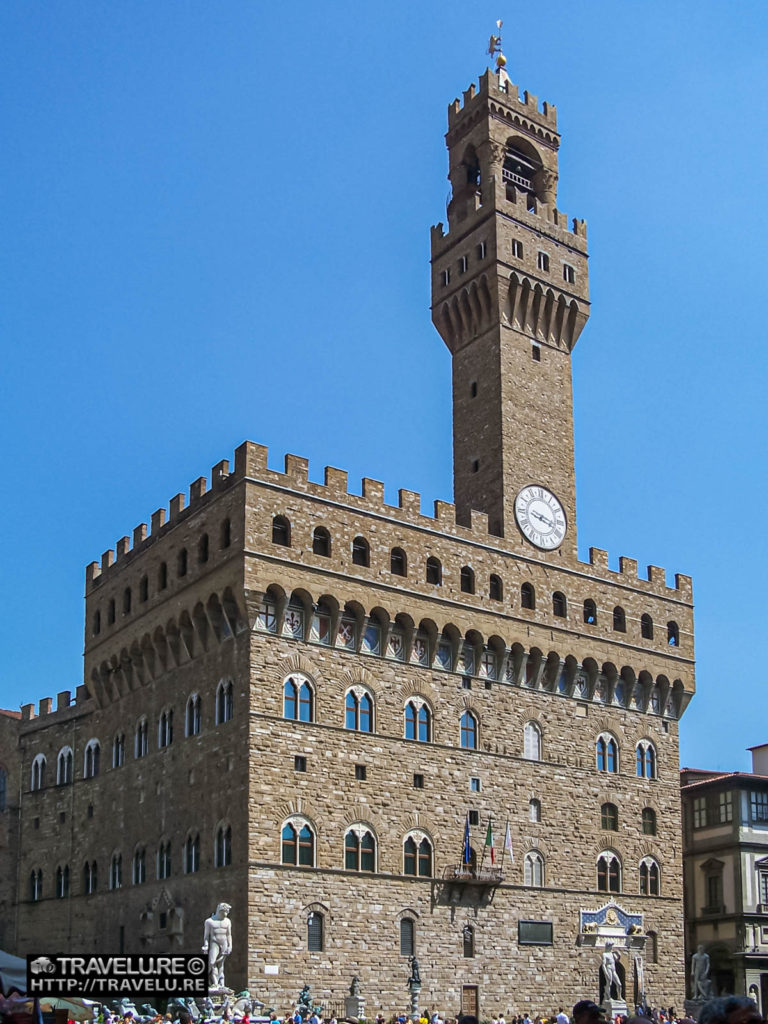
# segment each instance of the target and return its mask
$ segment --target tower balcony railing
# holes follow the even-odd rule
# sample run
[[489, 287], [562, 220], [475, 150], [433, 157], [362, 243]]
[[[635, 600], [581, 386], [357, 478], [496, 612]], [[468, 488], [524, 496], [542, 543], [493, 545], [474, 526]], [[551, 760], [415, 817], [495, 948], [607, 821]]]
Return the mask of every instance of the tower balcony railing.
[[502, 168], [502, 178], [504, 182], [517, 185], [529, 191], [533, 191], [533, 186], [531, 180], [524, 177], [506, 168]]

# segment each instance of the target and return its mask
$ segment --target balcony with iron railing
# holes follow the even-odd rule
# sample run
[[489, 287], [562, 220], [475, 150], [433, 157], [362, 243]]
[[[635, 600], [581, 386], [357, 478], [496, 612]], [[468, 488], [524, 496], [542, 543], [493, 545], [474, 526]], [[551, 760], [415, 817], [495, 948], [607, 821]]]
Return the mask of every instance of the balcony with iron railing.
[[503, 880], [502, 868], [498, 866], [486, 866], [474, 867], [463, 863], [459, 865], [448, 866], [444, 868], [442, 877], [445, 882], [479, 886], [498, 886]]
[[502, 168], [502, 180], [506, 183], [516, 185], [528, 191], [533, 191], [533, 185], [531, 180], [507, 168]]

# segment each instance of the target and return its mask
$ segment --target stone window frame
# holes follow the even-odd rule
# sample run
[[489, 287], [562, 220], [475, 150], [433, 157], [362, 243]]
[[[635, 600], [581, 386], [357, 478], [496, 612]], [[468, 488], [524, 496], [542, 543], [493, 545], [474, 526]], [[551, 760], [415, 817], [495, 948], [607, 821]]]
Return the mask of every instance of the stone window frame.
[[619, 812], [618, 807], [614, 802], [606, 801], [601, 806], [601, 829], [608, 831], [619, 832]]
[[158, 716], [157, 735], [157, 739], [158, 749], [165, 749], [173, 744], [173, 708], [169, 705], [162, 708]]
[[661, 896], [661, 871], [660, 866], [656, 858], [651, 855], [647, 855], [641, 859], [639, 866], [639, 894], [645, 896]]
[[115, 769], [122, 767], [125, 763], [125, 735], [124, 731], [120, 731], [114, 734], [112, 742], [112, 768]]
[[170, 878], [172, 874], [172, 848], [170, 839], [166, 840], [161, 840], [158, 846], [156, 858], [156, 876], [157, 880], [164, 880]]
[[[285, 866], [316, 867], [317, 847], [317, 831], [312, 821], [304, 815], [294, 814], [283, 820], [280, 831], [280, 863]], [[286, 838], [285, 833], [287, 829], [291, 829], [294, 835], [293, 842], [288, 843], [294, 847], [294, 860], [285, 859], [285, 846]], [[308, 847], [310, 851], [310, 863], [302, 863], [301, 856], [301, 850]], [[311, 843], [301, 842], [301, 836], [305, 829], [309, 831], [311, 838]]]
[[57, 786], [71, 785], [74, 781], [74, 753], [72, 747], [68, 745], [64, 745], [59, 751], [57, 755]]
[[29, 896], [30, 902], [38, 902], [42, 900], [43, 896], [43, 875], [42, 868], [38, 867], [31, 870], [29, 881]]
[[98, 875], [97, 868], [97, 860], [85, 861], [83, 871], [83, 895], [91, 895], [97, 892], [97, 888]]
[[84, 750], [83, 763], [83, 778], [88, 779], [96, 777], [99, 773], [100, 769], [100, 761], [101, 745], [98, 738], [92, 737], [87, 743]]
[[186, 834], [183, 850], [183, 874], [193, 874], [201, 871], [201, 848], [199, 831], [191, 830]]
[[307, 936], [307, 952], [321, 953], [325, 951], [325, 945], [326, 941], [325, 932], [325, 919], [326, 915], [320, 911], [312, 909], [308, 913], [306, 922]]
[[533, 796], [529, 801], [529, 821], [536, 823], [541, 822], [542, 808], [542, 804], [541, 800]]
[[[315, 721], [316, 696], [314, 680], [304, 672], [293, 672], [285, 677], [283, 684], [283, 719], [289, 721], [311, 723]], [[290, 699], [295, 706], [295, 714], [291, 715], [287, 714], [287, 706]], [[308, 717], [304, 717], [303, 712], [305, 706], [308, 706]], [[304, 699], [303, 694], [306, 687], [309, 699]], [[293, 698], [289, 694], [289, 686], [293, 691]]]
[[[460, 717], [459, 723], [460, 729], [460, 748], [466, 750], [475, 750], [479, 749], [479, 719], [476, 713], [469, 708], [465, 708]], [[471, 721], [472, 729], [468, 728]]]
[[[599, 892], [612, 893], [622, 893], [622, 880], [623, 874], [621, 857], [614, 849], [604, 849], [598, 856], [596, 861], [597, 879], [597, 888]], [[601, 887], [601, 863], [604, 864], [605, 885]], [[616, 886], [612, 885], [614, 877], [616, 878]]]
[[216, 710], [215, 717], [215, 724], [218, 726], [233, 720], [234, 716], [234, 680], [230, 677], [223, 677], [219, 682], [216, 689], [215, 706]]
[[282, 514], [277, 514], [272, 518], [271, 527], [271, 541], [273, 545], [284, 547], [291, 547], [291, 524], [289, 518]]
[[526, 887], [537, 888], [543, 888], [545, 885], [545, 860], [543, 855], [539, 849], [533, 849], [526, 852], [523, 859], [523, 883]]
[[134, 886], [145, 884], [147, 880], [146, 861], [146, 847], [142, 844], [138, 844], [134, 850], [131, 865], [131, 879]]
[[122, 888], [123, 881], [122, 872], [122, 854], [118, 851], [113, 851], [110, 859], [109, 882], [109, 887], [110, 891]]
[[42, 753], [38, 753], [33, 760], [30, 769], [30, 792], [42, 790], [45, 786], [45, 776], [47, 765], [47, 761], [46, 756]]
[[147, 756], [149, 752], [148, 739], [148, 719], [146, 715], [142, 715], [136, 722], [134, 737], [134, 759], [140, 759]]
[[657, 835], [657, 815], [654, 808], [645, 806], [642, 810], [641, 815], [641, 821], [642, 833], [645, 835]]
[[636, 745], [635, 749], [636, 771], [636, 777], [654, 780], [658, 779], [658, 758], [655, 745], [650, 739], [641, 739]]
[[55, 895], [57, 899], [65, 899], [69, 897], [70, 893], [70, 873], [68, 864], [59, 864], [56, 869], [55, 882]]
[[185, 737], [188, 738], [199, 735], [202, 731], [202, 700], [199, 692], [195, 691], [188, 695], [185, 707]]
[[[402, 847], [402, 874], [408, 877], [430, 878], [434, 877], [435, 861], [434, 841], [423, 829], [415, 828], [409, 830], [403, 838]], [[427, 855], [421, 852], [424, 844], [428, 847], [428, 872], [421, 872], [422, 860], [426, 859]], [[414, 871], [407, 871], [406, 866], [406, 860], [409, 856], [414, 858]], [[409, 841], [414, 844], [414, 852], [406, 851], [406, 846]]]
[[[344, 726], [345, 730], [367, 734], [374, 734], [376, 726], [376, 703], [373, 692], [366, 686], [362, 684], [354, 684], [345, 690], [344, 699]], [[368, 701], [369, 707], [365, 709], [365, 713], [368, 719], [368, 728], [362, 728], [363, 714], [364, 710], [363, 704], [364, 699]], [[354, 725], [349, 724], [350, 716], [354, 716]]]
[[532, 761], [541, 761], [543, 758], [543, 731], [539, 722], [532, 719], [525, 723], [523, 730], [523, 758]]
[[[597, 771], [606, 774], [620, 774], [620, 752], [618, 740], [611, 732], [604, 730], [597, 737], [595, 742], [596, 764]], [[612, 753], [613, 767], [610, 767]]]
[[[356, 822], [347, 826], [344, 835], [344, 870], [368, 874], [377, 873], [378, 857], [378, 839], [372, 826], [364, 822]], [[363, 844], [366, 835], [371, 837], [372, 845], [373, 868], [362, 868], [364, 852]], [[348, 866], [350, 852], [356, 855], [357, 867]], [[354, 836], [356, 841], [356, 847], [348, 846], [347, 842], [348, 836]]]
[[213, 841], [213, 864], [215, 868], [222, 868], [231, 866], [233, 862], [232, 839], [232, 827], [228, 820], [223, 820], [218, 823], [214, 830]]
[[[407, 699], [403, 710], [404, 718], [404, 738], [412, 742], [429, 743], [433, 741], [433, 727], [434, 715], [430, 704], [422, 695], [414, 694]], [[409, 707], [413, 709], [413, 736], [408, 735], [409, 718], [408, 711]], [[426, 737], [422, 738], [422, 724], [426, 725]], [[422, 723], [422, 715], [425, 711], [426, 715], [426, 722]]]

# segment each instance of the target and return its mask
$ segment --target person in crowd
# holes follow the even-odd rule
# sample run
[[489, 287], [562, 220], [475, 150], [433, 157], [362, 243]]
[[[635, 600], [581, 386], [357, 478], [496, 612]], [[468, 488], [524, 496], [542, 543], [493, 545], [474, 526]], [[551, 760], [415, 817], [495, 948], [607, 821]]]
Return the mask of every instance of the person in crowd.
[[702, 1007], [699, 1014], [699, 1024], [761, 1024], [762, 1018], [754, 1001], [746, 996], [730, 995], [709, 999]]

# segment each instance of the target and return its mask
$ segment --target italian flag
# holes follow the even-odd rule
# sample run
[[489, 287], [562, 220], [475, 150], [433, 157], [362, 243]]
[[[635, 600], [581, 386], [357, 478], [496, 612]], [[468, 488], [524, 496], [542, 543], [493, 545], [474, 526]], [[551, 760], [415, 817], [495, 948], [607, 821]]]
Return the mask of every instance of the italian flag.
[[495, 858], [494, 855], [494, 838], [493, 833], [492, 822], [489, 818], [489, 822], [485, 842], [486, 848], [490, 848], [490, 856], [491, 864], [493, 867]]

